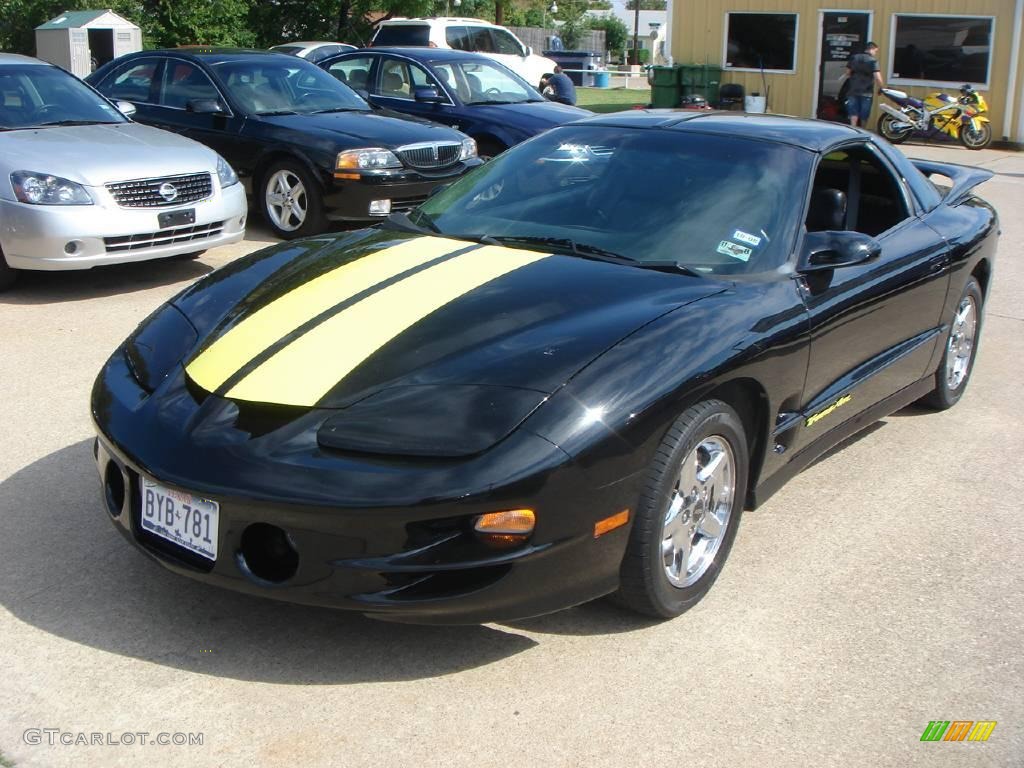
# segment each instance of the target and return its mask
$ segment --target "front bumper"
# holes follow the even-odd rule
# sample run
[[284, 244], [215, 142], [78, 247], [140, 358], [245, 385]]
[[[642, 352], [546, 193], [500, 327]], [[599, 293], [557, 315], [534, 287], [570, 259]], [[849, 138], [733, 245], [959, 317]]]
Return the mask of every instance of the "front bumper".
[[[155, 209], [118, 207], [105, 193], [93, 193], [97, 204], [84, 206], [45, 206], [24, 204], [16, 201], [0, 200], [0, 247], [9, 266], [16, 269], [39, 270], [69, 270], [168, 257], [208, 249], [216, 246], [240, 241], [244, 235], [247, 206], [244, 190], [239, 183], [225, 189], [216, 188], [211, 199], [174, 207]], [[195, 208], [195, 224], [161, 229], [158, 223], [158, 213]]]
[[[595, 540], [594, 523], [633, 503], [629, 483], [602, 485], [594, 470], [579, 467], [551, 443], [522, 430], [483, 455], [463, 462], [400, 462], [324, 452], [315, 445], [309, 425], [296, 421], [282, 428], [287, 440], [273, 431], [257, 436], [244, 430], [235, 404], [208, 395], [200, 405], [186, 392], [181, 371], [149, 397], [137, 386], [119, 350], [101, 373], [93, 393], [93, 414], [99, 436], [95, 449], [105, 505], [114, 525], [126, 539], [171, 571], [217, 586], [292, 602], [354, 610], [379, 618], [416, 623], [459, 624], [519, 619], [569, 607], [614, 591], [629, 529], [627, 525]], [[210, 561], [141, 529], [141, 479], [148, 476], [171, 488], [215, 499], [220, 505], [217, 561]], [[471, 521], [481, 513], [526, 506], [537, 510], [537, 526], [530, 542], [512, 550], [490, 550], [472, 535]], [[283, 571], [267, 568], [261, 536], [272, 528], [282, 532], [297, 560]]]
[[390, 214], [370, 215], [368, 206], [372, 200], [391, 200], [391, 212], [408, 212], [424, 202], [437, 186], [452, 183], [483, 162], [477, 158], [461, 162], [451, 169], [428, 174], [405, 169], [399, 172], [362, 173], [360, 180], [328, 179], [324, 199], [325, 214], [329, 220], [366, 221], [383, 219]]

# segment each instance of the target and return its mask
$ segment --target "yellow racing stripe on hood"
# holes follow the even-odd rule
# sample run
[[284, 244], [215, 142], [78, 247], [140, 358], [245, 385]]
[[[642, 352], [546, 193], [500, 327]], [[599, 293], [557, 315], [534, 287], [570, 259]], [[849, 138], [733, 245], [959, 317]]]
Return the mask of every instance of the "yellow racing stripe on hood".
[[325, 311], [380, 283], [467, 246], [465, 241], [434, 237], [422, 237], [394, 245], [338, 267], [297, 287], [248, 316], [215, 341], [186, 366], [187, 374], [206, 391], [214, 392], [245, 365], [269, 347]]
[[549, 254], [492, 246], [487, 246], [448, 260], [386, 287], [326, 320], [280, 350], [227, 391], [227, 397], [247, 401], [311, 407], [368, 357], [416, 323], [452, 301], [497, 278], [545, 258]]

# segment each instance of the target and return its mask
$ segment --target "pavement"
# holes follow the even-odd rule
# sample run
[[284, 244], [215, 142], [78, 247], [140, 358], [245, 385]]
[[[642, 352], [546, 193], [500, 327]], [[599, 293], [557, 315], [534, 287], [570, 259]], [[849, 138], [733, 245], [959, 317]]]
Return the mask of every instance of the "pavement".
[[[517, 623], [450, 628], [393, 625], [334, 611], [289, 605], [218, 590], [169, 574], [126, 545], [106, 519], [92, 457], [88, 397], [93, 377], [109, 354], [152, 309], [190, 281], [272, 240], [256, 228], [243, 243], [211, 252], [198, 262], [147, 263], [75, 273], [28, 275], [14, 291], [0, 295], [0, 425], [0, 753], [20, 766], [472, 766], [620, 766], [667, 764], [694, 766], [1024, 766], [1024, 489], [1021, 378], [1024, 355], [1024, 154], [908, 145], [907, 155], [985, 165], [997, 175], [980, 190], [1002, 213], [1003, 236], [975, 374], [960, 405], [942, 414], [909, 408], [880, 422], [809, 468], [761, 508], [745, 515], [727, 566], [705, 601], [673, 622], [651, 623], [600, 602]], [[986, 743], [921, 743], [920, 736], [930, 720], [993, 720], [999, 722]], [[159, 734], [202, 734], [202, 744], [152, 745]]]

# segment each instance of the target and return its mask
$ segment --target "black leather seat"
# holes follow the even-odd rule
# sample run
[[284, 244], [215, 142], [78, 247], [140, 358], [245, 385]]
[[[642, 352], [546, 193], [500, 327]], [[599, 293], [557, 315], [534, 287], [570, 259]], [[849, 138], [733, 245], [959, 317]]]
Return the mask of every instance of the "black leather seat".
[[842, 231], [846, 229], [847, 197], [843, 191], [832, 188], [814, 189], [809, 209], [807, 220], [807, 231]]

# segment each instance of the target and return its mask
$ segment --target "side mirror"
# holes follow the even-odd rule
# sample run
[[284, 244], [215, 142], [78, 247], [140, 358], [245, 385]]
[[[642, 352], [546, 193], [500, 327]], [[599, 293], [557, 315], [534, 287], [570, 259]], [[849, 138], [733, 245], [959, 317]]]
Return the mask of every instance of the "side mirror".
[[533, 50], [531, 46], [526, 46], [524, 54], [524, 58], [526, 58], [532, 55], [534, 51]]
[[431, 86], [414, 86], [413, 91], [414, 100], [421, 103], [431, 103], [438, 104], [443, 102], [444, 100], [437, 87]]
[[195, 99], [187, 102], [186, 109], [190, 112], [200, 114], [223, 114], [225, 110], [219, 100], [215, 99]]
[[822, 231], [807, 233], [804, 239], [803, 250], [799, 272], [815, 272], [863, 264], [876, 259], [881, 253], [881, 243], [869, 236], [855, 231]]
[[116, 104], [117, 109], [126, 117], [130, 118], [136, 114], [137, 108], [131, 102], [123, 101], [117, 101]]

